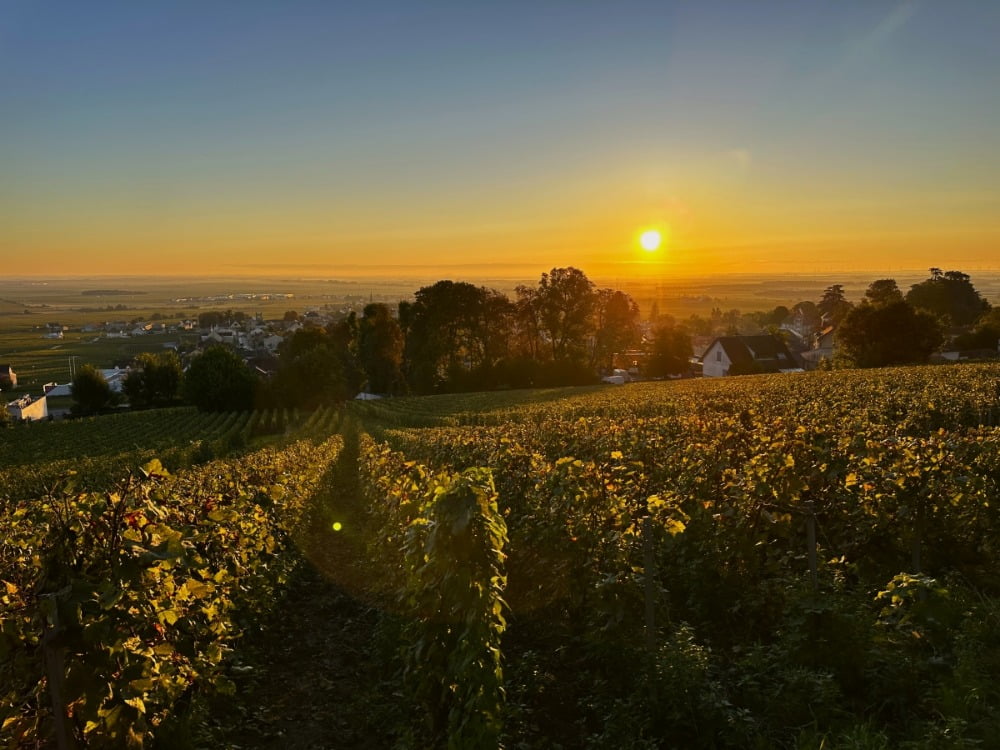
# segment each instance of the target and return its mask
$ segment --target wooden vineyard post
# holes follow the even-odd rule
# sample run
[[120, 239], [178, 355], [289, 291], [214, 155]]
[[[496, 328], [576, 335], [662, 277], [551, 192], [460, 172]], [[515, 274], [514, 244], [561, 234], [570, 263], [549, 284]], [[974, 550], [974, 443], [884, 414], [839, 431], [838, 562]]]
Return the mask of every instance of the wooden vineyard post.
[[816, 519], [814, 503], [811, 499], [807, 503], [807, 537], [808, 561], [811, 579], [812, 587], [814, 591], [818, 590], [817, 538], [816, 531]]
[[65, 649], [62, 643], [62, 631], [59, 621], [57, 595], [50, 595], [52, 608], [50, 627], [43, 637], [42, 642], [44, 665], [52, 707], [55, 737], [57, 750], [74, 750], [76, 746], [74, 735], [67, 718], [66, 703], [64, 693], [65, 671]]
[[642, 532], [644, 556], [644, 584], [646, 645], [651, 652], [656, 649], [655, 615], [656, 593], [655, 588], [656, 568], [652, 534], [652, 521], [651, 516], [648, 512], [643, 519]]

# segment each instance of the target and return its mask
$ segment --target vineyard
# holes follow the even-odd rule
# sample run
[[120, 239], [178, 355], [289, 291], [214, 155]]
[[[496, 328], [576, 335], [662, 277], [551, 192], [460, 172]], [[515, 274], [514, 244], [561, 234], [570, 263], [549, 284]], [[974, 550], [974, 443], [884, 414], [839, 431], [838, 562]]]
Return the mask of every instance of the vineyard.
[[123, 467], [135, 467], [155, 458], [172, 471], [284, 436], [301, 438], [325, 436], [334, 432], [340, 410], [328, 407], [309, 414], [300, 414], [292, 410], [272, 409], [249, 412], [225, 412], [203, 413], [189, 407], [183, 407], [54, 422], [25, 423], [0, 432], [0, 504], [6, 498], [27, 498], [39, 496], [70, 472], [74, 473], [76, 485], [84, 489], [102, 489], [121, 476]]
[[[143, 428], [139, 414], [65, 425], [34, 426], [22, 435], [64, 426], [53, 448], [2, 445], [7, 488], [20, 469], [74, 461], [72, 443], [102, 445], [88, 460], [105, 463], [105, 475], [84, 486], [80, 474], [9, 492], [1, 520], [0, 737], [11, 746], [62, 741], [89, 746], [205, 746], [763, 748], [954, 748], [994, 746], [1000, 731], [1000, 549], [1000, 366], [973, 365], [442, 396], [351, 403], [345, 410], [213, 416], [182, 410], [159, 415], [169, 429]], [[172, 466], [148, 457], [206, 441], [216, 457]], [[281, 597], [297, 618], [279, 618], [280, 644], [263, 626]], [[321, 734], [331, 712], [343, 719], [337, 741]], [[286, 692], [303, 704], [272, 712], [258, 702], [281, 702]]]
[[[439, 567], [440, 489], [483, 466], [491, 470], [491, 504], [480, 502], [472, 517], [503, 525], [505, 545], [473, 536], [504, 570], [468, 583], [464, 597], [499, 586], [493, 600], [503, 619], [499, 667], [490, 657], [496, 644], [481, 634], [476, 686], [482, 702], [471, 709], [454, 694], [424, 693], [413, 721], [423, 719], [421, 742], [471, 746], [457, 717], [498, 716], [498, 735], [521, 747], [952, 747], [990, 746], [1000, 734], [1000, 694], [993, 677], [1000, 668], [1000, 579], [996, 578], [1000, 459], [1000, 367], [926, 368], [646, 384], [586, 391], [509, 394], [489, 405], [478, 395], [352, 404], [376, 439], [363, 442], [362, 484], [382, 546], [372, 558], [388, 562], [381, 579], [391, 580], [406, 623], [423, 622], [436, 633], [441, 624], [414, 605], [426, 595], [407, 588], [432, 565]], [[461, 683], [463, 664], [439, 664], [438, 684]], [[446, 641], [468, 622], [467, 606], [454, 603]], [[427, 633], [412, 639], [427, 669]], [[446, 554], [464, 561], [470, 552], [453, 540]], [[502, 669], [503, 693], [482, 676]], [[421, 544], [423, 557], [400, 556]]]

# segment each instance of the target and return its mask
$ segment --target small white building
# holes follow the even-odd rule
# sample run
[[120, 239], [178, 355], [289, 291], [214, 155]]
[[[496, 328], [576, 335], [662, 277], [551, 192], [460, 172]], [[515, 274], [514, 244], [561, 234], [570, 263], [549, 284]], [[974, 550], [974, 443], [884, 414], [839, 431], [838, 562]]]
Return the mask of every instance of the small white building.
[[802, 371], [798, 363], [781, 340], [768, 334], [758, 336], [726, 336], [717, 338], [707, 349], [701, 358], [702, 372], [704, 377], [719, 377], [738, 374], [786, 372]]
[[35, 421], [46, 419], [48, 415], [47, 399], [45, 395], [35, 398], [29, 395], [26, 395], [21, 398], [7, 404], [7, 408], [12, 418], [16, 420]]

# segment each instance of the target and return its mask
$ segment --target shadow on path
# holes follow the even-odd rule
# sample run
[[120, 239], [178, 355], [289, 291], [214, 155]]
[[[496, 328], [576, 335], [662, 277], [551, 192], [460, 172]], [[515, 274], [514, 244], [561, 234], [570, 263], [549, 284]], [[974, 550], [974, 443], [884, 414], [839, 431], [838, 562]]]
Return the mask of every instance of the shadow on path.
[[233, 677], [237, 687], [236, 696], [218, 720], [223, 725], [218, 738], [225, 747], [258, 748], [385, 748], [394, 742], [377, 723], [380, 679], [372, 653], [372, 641], [379, 614], [365, 602], [364, 539], [357, 472], [358, 442], [357, 431], [348, 425], [343, 450], [313, 498], [297, 538], [302, 558], [265, 625], [239, 643]]

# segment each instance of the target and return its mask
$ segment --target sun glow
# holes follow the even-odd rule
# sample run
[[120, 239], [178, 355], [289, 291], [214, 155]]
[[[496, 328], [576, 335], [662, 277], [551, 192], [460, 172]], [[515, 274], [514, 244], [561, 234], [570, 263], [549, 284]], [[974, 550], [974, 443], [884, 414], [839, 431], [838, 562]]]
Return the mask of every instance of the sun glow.
[[657, 230], [651, 229], [643, 232], [640, 236], [639, 243], [642, 248], [648, 252], [653, 252], [659, 249], [662, 241], [661, 233]]

